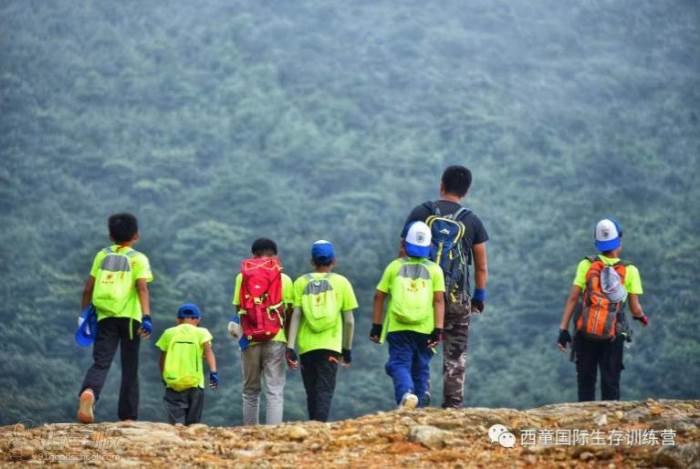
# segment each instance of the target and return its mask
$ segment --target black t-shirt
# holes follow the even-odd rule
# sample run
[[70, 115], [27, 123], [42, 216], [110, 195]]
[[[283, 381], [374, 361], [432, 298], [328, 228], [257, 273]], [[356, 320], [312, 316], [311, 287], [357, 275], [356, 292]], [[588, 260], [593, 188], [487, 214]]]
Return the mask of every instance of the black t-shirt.
[[[463, 238], [464, 252], [469, 252], [469, 263], [471, 263], [472, 245], [479, 244], [488, 241], [489, 238], [486, 230], [481, 220], [473, 212], [469, 211], [469, 213], [461, 216], [459, 220], [465, 225], [465, 233]], [[424, 221], [430, 216], [434, 214], [427, 206], [427, 203], [415, 207], [408, 216], [401, 234], [402, 239], [405, 238], [408, 223], [416, 221]], [[441, 215], [445, 216], [456, 212], [463, 206], [452, 201], [440, 200], [436, 202]]]

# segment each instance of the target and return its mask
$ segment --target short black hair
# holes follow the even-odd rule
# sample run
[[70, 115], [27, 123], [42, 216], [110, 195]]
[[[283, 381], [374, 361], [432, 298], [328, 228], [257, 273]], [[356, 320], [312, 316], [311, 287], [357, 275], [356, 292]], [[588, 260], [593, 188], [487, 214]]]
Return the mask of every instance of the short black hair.
[[138, 222], [136, 217], [130, 213], [118, 213], [110, 216], [108, 220], [108, 226], [109, 234], [113, 241], [117, 243], [125, 243], [133, 240], [138, 231]]
[[334, 261], [335, 259], [332, 257], [321, 256], [323, 257], [313, 258], [312, 256], [312, 262], [314, 266], [319, 267], [323, 267], [331, 265]]
[[459, 197], [464, 197], [471, 186], [472, 178], [471, 171], [466, 167], [459, 165], [454, 165], [446, 168], [443, 173], [441, 179], [444, 191], [447, 193], [455, 195]]
[[276, 243], [272, 240], [267, 238], [257, 238], [251, 246], [251, 251], [253, 255], [264, 255], [268, 254], [277, 255], [277, 247]]

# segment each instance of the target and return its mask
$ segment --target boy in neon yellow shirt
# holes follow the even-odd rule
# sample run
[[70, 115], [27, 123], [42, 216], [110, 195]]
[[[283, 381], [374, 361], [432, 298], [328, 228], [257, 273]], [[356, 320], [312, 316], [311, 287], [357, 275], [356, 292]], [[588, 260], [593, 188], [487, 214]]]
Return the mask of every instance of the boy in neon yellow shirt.
[[[234, 295], [232, 302], [236, 309], [236, 313], [228, 324], [228, 332], [235, 339], [239, 341], [241, 352], [241, 366], [243, 382], [242, 398], [243, 402], [243, 425], [258, 425], [259, 419], [260, 395], [263, 383], [265, 388], [266, 412], [266, 424], [275, 425], [283, 422], [284, 388], [286, 382], [285, 351], [287, 340], [285, 329], [288, 322], [286, 316], [290, 315], [294, 299], [293, 283], [290, 277], [281, 272], [283, 302], [285, 306], [285, 324], [271, 340], [264, 342], [248, 342], [247, 338], [243, 336], [240, 324], [240, 293], [242, 282], [242, 274], [238, 273], [235, 279]], [[277, 246], [274, 241], [264, 238], [259, 238], [252, 243], [251, 250], [254, 257], [271, 257], [277, 255]]]
[[[349, 367], [351, 363], [351, 351], [354, 328], [353, 312], [358, 306], [352, 286], [346, 277], [332, 272], [336, 264], [333, 244], [324, 240], [318, 240], [312, 246], [310, 258], [315, 272], [301, 276], [294, 282], [295, 300], [295, 307], [291, 322], [287, 354], [287, 361], [290, 368], [297, 368], [300, 357], [302, 378], [307, 396], [307, 406], [310, 420], [327, 422], [335, 387], [338, 364], [341, 359], [344, 366]], [[298, 341], [299, 359], [293, 347]]]
[[[400, 407], [412, 407], [429, 405], [430, 362], [434, 349], [442, 339], [444, 312], [444, 276], [440, 267], [428, 259], [431, 243], [431, 230], [424, 222], [416, 221], [409, 226], [403, 245], [407, 257], [396, 259], [387, 266], [377, 287], [374, 300], [373, 321], [369, 339], [380, 344], [386, 339], [389, 344], [389, 359], [385, 367], [386, 372], [392, 379], [394, 384], [395, 400]], [[387, 295], [391, 296], [384, 321], [384, 305]]]
[[163, 379], [166, 386], [164, 400], [168, 414], [168, 420], [170, 424], [181, 423], [188, 425], [200, 422], [203, 408], [204, 396], [204, 376], [202, 362], [205, 356], [210, 370], [209, 379], [209, 386], [215, 390], [219, 383], [216, 361], [211, 345], [212, 336], [206, 328], [198, 327], [201, 319], [201, 312], [196, 304], [184, 304], [178, 309], [177, 318], [177, 326], [166, 329], [155, 345], [162, 351], [159, 364]]
[[[601, 376], [601, 400], [620, 400], [620, 380], [623, 363], [624, 342], [628, 333], [624, 313], [625, 304], [629, 304], [633, 319], [638, 320], [645, 327], [648, 323], [648, 319], [644, 313], [638, 298], [643, 292], [639, 270], [633, 265], [622, 262], [619, 258], [622, 251], [622, 226], [614, 219], [603, 219], [595, 227], [595, 245], [599, 252], [598, 257], [586, 258], [579, 262], [575, 278], [562, 317], [557, 345], [562, 352], [566, 351], [567, 346], [572, 340], [569, 330], [569, 324], [583, 292], [582, 310], [578, 312], [574, 321], [577, 331], [572, 344], [576, 364], [579, 401], [595, 401], [595, 386], [599, 368]], [[582, 311], [591, 306], [593, 300], [592, 295], [605, 296], [603, 305], [613, 304], [607, 308], [597, 307], [595, 316], [589, 321], [583, 321]], [[602, 272], [596, 275], [594, 269], [600, 269], [610, 267], [618, 271], [615, 288], [605, 289]], [[595, 333], [599, 331], [611, 337], [606, 340], [591, 338], [591, 331]], [[609, 315], [611, 324], [605, 326]], [[599, 288], [603, 293], [596, 292]], [[614, 284], [609, 281], [609, 287]], [[620, 272], [624, 278], [620, 278]]]
[[121, 348], [122, 373], [118, 409], [119, 420], [136, 420], [138, 416], [139, 387], [138, 382], [138, 355], [141, 335], [148, 339], [152, 331], [152, 326], [148, 285], [153, 279], [148, 259], [145, 255], [133, 249], [133, 245], [140, 239], [136, 217], [128, 213], [118, 213], [109, 217], [108, 224], [110, 238], [114, 244], [98, 252], [94, 259], [91, 271], [83, 292], [81, 310], [92, 303], [97, 311], [98, 329], [93, 348], [94, 363], [88, 371], [81, 387], [77, 419], [83, 423], [92, 423], [94, 419], [94, 405], [100, 394], [117, 347]]

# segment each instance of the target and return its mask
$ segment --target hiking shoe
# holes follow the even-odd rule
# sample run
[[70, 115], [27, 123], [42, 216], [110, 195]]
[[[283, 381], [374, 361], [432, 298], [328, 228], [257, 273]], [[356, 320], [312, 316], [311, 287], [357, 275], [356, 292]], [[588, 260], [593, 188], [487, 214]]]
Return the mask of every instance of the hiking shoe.
[[78, 421], [85, 424], [94, 423], [94, 407], [95, 397], [93, 391], [90, 389], [85, 389], [80, 396], [79, 403], [79, 407], [78, 411], [77, 416]]
[[410, 392], [406, 392], [403, 396], [399, 405], [400, 408], [412, 409], [416, 407], [418, 403], [418, 397], [414, 394]]

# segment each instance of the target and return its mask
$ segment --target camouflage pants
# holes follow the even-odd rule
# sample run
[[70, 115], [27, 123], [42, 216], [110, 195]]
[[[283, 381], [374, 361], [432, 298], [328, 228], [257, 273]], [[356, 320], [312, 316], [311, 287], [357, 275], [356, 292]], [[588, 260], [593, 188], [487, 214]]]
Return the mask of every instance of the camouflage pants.
[[465, 378], [466, 360], [468, 340], [470, 306], [456, 303], [446, 304], [443, 338], [443, 408], [457, 408], [462, 407]]

